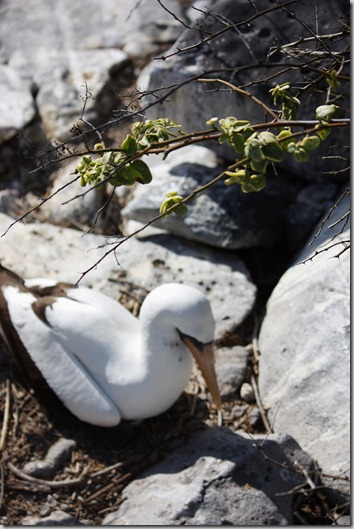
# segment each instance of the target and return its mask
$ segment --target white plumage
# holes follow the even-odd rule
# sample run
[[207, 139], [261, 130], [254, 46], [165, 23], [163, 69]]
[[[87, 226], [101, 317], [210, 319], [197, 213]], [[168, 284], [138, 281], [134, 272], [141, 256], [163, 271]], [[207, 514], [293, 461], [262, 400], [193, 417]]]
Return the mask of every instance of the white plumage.
[[138, 319], [114, 300], [96, 291], [86, 288], [72, 288], [47, 280], [33, 280], [25, 282], [14, 273], [0, 266], [0, 317], [2, 333], [20, 368], [26, 371], [27, 378], [31, 379], [31, 363], [35, 364], [45, 381], [68, 409], [81, 420], [101, 426], [115, 426], [122, 419], [144, 419], [164, 412], [177, 400], [188, 382], [193, 367], [192, 352], [218, 407], [220, 402], [214, 367], [212, 346], [215, 324], [210, 305], [205, 295], [195, 288], [179, 284], [165, 284], [152, 291], [145, 299]]

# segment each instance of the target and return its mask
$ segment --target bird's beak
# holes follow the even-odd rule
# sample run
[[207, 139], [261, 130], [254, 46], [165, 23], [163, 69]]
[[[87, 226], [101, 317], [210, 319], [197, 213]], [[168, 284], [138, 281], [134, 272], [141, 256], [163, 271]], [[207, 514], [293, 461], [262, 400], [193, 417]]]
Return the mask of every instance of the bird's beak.
[[180, 333], [182, 341], [189, 349], [202, 373], [209, 391], [218, 409], [221, 409], [221, 399], [215, 370], [214, 353], [214, 343], [212, 342], [205, 344], [199, 342], [195, 339], [181, 333]]

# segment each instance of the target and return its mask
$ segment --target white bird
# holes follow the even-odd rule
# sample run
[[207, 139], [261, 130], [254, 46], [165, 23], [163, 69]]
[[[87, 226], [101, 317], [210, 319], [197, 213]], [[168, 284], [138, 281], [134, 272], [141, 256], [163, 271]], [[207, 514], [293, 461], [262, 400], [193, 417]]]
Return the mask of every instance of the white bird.
[[46, 279], [29, 280], [25, 281], [13, 272], [0, 265], [0, 329], [5, 341], [21, 371], [42, 400], [58, 397], [67, 409], [81, 420], [95, 425], [109, 427], [117, 425], [123, 419], [138, 420], [157, 415], [168, 409], [180, 396], [189, 380], [193, 365], [193, 356], [205, 379], [208, 388], [217, 406], [221, 405], [214, 364], [213, 345], [215, 324], [210, 304], [204, 294], [194, 287], [171, 283], [160, 286], [148, 294], [141, 307], [139, 320], [113, 299], [88, 288], [80, 288]]

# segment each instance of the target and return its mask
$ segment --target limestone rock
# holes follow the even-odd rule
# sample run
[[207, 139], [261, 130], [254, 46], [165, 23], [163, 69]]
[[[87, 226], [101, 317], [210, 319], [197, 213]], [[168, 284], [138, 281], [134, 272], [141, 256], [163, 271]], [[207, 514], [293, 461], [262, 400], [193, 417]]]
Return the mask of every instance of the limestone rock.
[[76, 446], [76, 440], [61, 438], [51, 446], [43, 459], [31, 461], [24, 465], [23, 470], [25, 473], [38, 478], [47, 479], [52, 478], [57, 470], [65, 463], [69, 460], [72, 452]]
[[[112, 78], [128, 62], [128, 56], [120, 50], [76, 50], [75, 52], [68, 50], [70, 61], [66, 55], [56, 50], [40, 50], [37, 57], [45, 56], [38, 71], [36, 81], [39, 88], [37, 99], [38, 110], [47, 134], [51, 138], [64, 141], [72, 137], [70, 130], [76, 125], [86, 128], [80, 120], [85, 105], [84, 119], [92, 123], [96, 123], [100, 113], [110, 113], [117, 104], [114, 94], [110, 92], [103, 95]], [[109, 98], [110, 102], [105, 101], [105, 108], [99, 109], [97, 105], [97, 100], [103, 100]], [[19, 67], [19, 60], [16, 67]]]
[[107, 515], [101, 525], [238, 525], [284, 525], [293, 523], [292, 510], [292, 493], [286, 494], [303, 481], [301, 476], [273, 464], [265, 459], [254, 443], [262, 443], [263, 453], [292, 469], [295, 460], [308, 469], [311, 463], [310, 459], [290, 436], [285, 435], [255, 436], [251, 439], [244, 434], [234, 433], [226, 428], [214, 428], [203, 432], [192, 438], [184, 448], [176, 450], [164, 460], [148, 470], [124, 489], [126, 499], [117, 512]]
[[[97, 289], [113, 297], [119, 297], [122, 290], [127, 291], [127, 285], [136, 285], [146, 293], [160, 284], [168, 282], [181, 282], [195, 286], [205, 292], [210, 300], [216, 322], [216, 337], [221, 338], [225, 332], [229, 332], [242, 321], [252, 309], [256, 294], [256, 288], [250, 280], [247, 268], [239, 258], [227, 252], [194, 245], [165, 235], [136, 239], [131, 239], [122, 244], [115, 253], [111, 254], [82, 279], [82, 284]], [[79, 280], [80, 274], [96, 263], [111, 246], [104, 236], [91, 234], [82, 235], [79, 231], [43, 224], [23, 224], [17, 223], [0, 240], [0, 258], [2, 263], [27, 278], [36, 277], [51, 277], [74, 283]], [[0, 234], [4, 233], [14, 219], [0, 213]]]
[[[321, 8], [317, 13], [315, 4], [301, 1], [286, 8], [270, 11], [263, 17], [255, 14], [270, 9], [268, 0], [259, 0], [256, 5], [246, 0], [216, 0], [210, 4], [211, 11], [197, 21], [197, 29], [186, 29], [171, 49], [164, 53], [165, 60], [151, 62], [142, 73], [139, 80], [139, 86], [150, 91], [158, 89], [157, 96], [162, 97], [169, 92], [171, 87], [183, 82], [183, 87], [168, 95], [167, 100], [147, 108], [147, 117], [154, 119], [165, 115], [181, 123], [183, 130], [188, 132], [204, 130], [206, 121], [215, 116], [222, 118], [233, 116], [255, 123], [264, 123], [264, 110], [249, 98], [229, 90], [219, 84], [207, 84], [199, 82], [186, 82], [209, 71], [218, 71], [217, 76], [239, 86], [247, 86], [256, 97], [274, 108], [268, 89], [286, 81], [293, 85], [303, 82], [303, 72], [293, 68], [274, 78], [275, 72], [284, 70], [284, 62], [289, 63], [295, 60], [275, 48], [280, 45], [296, 42], [300, 37], [311, 38], [318, 28], [322, 35], [338, 32], [338, 23], [349, 22], [349, 3], [343, 0], [334, 3], [329, 0], [321, 1]], [[346, 127], [323, 143], [306, 165], [306, 170], [290, 156], [284, 162], [286, 168], [307, 181], [312, 181], [319, 178], [343, 181], [344, 174], [338, 170], [348, 166], [349, 127]], [[313, 108], [326, 102], [322, 93], [314, 91], [302, 104], [298, 119], [315, 119]], [[235, 151], [225, 144], [210, 143], [210, 148], [214, 149], [223, 157], [232, 161], [235, 157]], [[347, 99], [342, 100], [344, 111], [342, 117], [349, 116], [349, 84], [344, 83], [341, 88]], [[347, 159], [340, 162], [334, 158], [330, 146], [336, 146], [336, 153]], [[336, 45], [345, 49], [349, 44], [349, 34], [346, 43], [342, 40]], [[155, 95], [146, 97], [146, 104], [156, 103]], [[225, 22], [239, 25], [226, 32]], [[269, 83], [260, 83], [258, 80], [273, 76]], [[270, 62], [279, 66], [270, 68], [261, 65]], [[209, 39], [210, 35], [221, 32], [215, 39]], [[310, 48], [316, 46], [315, 42], [306, 45]], [[251, 18], [252, 22], [248, 24], [241, 23]], [[276, 53], [268, 57], [271, 49]], [[327, 173], [336, 169], [335, 175]], [[325, 79], [322, 85], [326, 91]], [[306, 54], [301, 58], [306, 62]], [[310, 79], [312, 73], [307, 72]]]
[[[329, 227], [349, 211], [350, 204], [348, 195], [332, 214], [319, 235], [310, 246], [306, 247], [293, 264], [282, 277], [268, 301], [267, 312], [261, 328], [259, 346], [261, 353], [259, 387], [264, 405], [270, 408], [270, 417], [276, 431], [289, 433], [317, 460], [325, 473], [337, 475], [348, 472], [350, 463], [350, 340], [350, 256], [348, 251], [335, 258], [343, 247], [340, 241], [349, 240], [349, 225], [343, 228], [343, 233], [333, 240], [334, 234], [340, 230], [342, 223]], [[315, 252], [326, 250], [314, 257]], [[345, 481], [338, 485], [344, 488]]]
[[[153, 225], [185, 238], [201, 242], [220, 248], [235, 249], [254, 247], [272, 247], [284, 230], [288, 207], [295, 198], [299, 186], [290, 177], [269, 175], [266, 188], [259, 193], [244, 194], [239, 185], [226, 186], [222, 180], [189, 202], [189, 212], [183, 216], [171, 215], [156, 221]], [[165, 193], [172, 191], [176, 191], [183, 196], [187, 196], [200, 186], [204, 185], [226, 169], [211, 163], [211, 157], [207, 148], [194, 146], [184, 149], [176, 157], [172, 155], [164, 163], [152, 166], [153, 182], [147, 186], [141, 186], [134, 191], [133, 198], [122, 211], [122, 216], [145, 223], [157, 216]], [[202, 153], [204, 152], [209, 165], [203, 164]]]
[[14, 69], [8, 66], [0, 64], [0, 144], [1, 144], [13, 137], [31, 121], [35, 115], [35, 110], [34, 103], [29, 84], [25, 83]]
[[42, 517], [32, 516], [27, 516], [23, 518], [21, 525], [49, 526], [74, 526], [89, 525], [77, 520], [67, 513], [61, 510], [55, 510], [50, 515]]
[[239, 390], [241, 385], [244, 381], [246, 374], [248, 355], [246, 349], [240, 346], [236, 346], [232, 347], [225, 347], [216, 349], [215, 356], [215, 360], [218, 377], [218, 382], [221, 389], [220, 392], [222, 397], [226, 397], [235, 396], [235, 393]]
[[[61, 141], [71, 139], [70, 129], [73, 125], [80, 124], [79, 119], [84, 107], [83, 100], [86, 96], [86, 86], [89, 97], [85, 107], [85, 120], [93, 122], [104, 112], [106, 118], [117, 106], [117, 98], [113, 92], [121, 85], [121, 69], [126, 66], [129, 59], [128, 53], [142, 58], [157, 52], [159, 46], [171, 45], [184, 28], [175, 21], [171, 15], [156, 2], [153, 10], [149, 2], [140, 2], [136, 7], [129, 1], [104, 0], [98, 4], [93, 0], [86, 1], [84, 11], [81, 3], [77, 0], [70, 2], [59, 0], [52, 5], [45, 0], [29, 0], [26, 5], [26, 14], [24, 18], [21, 0], [7, 1], [1, 3], [0, 13], [2, 22], [0, 33], [2, 46], [0, 62], [5, 62], [15, 70], [23, 83], [32, 85], [38, 92], [36, 102], [41, 119], [49, 137]], [[7, 135], [18, 129], [27, 115], [29, 104], [22, 94], [16, 107], [14, 100], [20, 88], [12, 86], [12, 93], [5, 92], [6, 84], [2, 82], [2, 100], [7, 99], [7, 108], [2, 109], [1, 115], [6, 119]], [[164, 5], [183, 20], [183, 12], [178, 0], [167, 0]], [[33, 101], [30, 95], [30, 103], [33, 113]], [[7, 120], [12, 119], [8, 127]], [[11, 116], [7, 117], [11, 108]]]

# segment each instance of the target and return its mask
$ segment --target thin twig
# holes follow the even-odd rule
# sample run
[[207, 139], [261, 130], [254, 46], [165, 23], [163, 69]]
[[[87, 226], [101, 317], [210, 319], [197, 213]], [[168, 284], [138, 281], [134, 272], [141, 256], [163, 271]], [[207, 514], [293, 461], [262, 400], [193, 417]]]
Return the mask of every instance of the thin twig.
[[73, 479], [61, 480], [55, 481], [45, 480], [31, 476], [25, 473], [19, 469], [9, 461], [8, 461], [7, 465], [11, 472], [20, 478], [28, 482], [39, 485], [44, 485], [53, 488], [61, 488], [61, 487], [77, 485], [82, 483], [84, 479], [88, 479], [86, 475], [82, 475], [81, 477]]
[[350, 188], [347, 188], [342, 194], [336, 201], [334, 205], [330, 208], [328, 212], [322, 221], [319, 228], [317, 232], [310, 243], [310, 246], [314, 241], [320, 234], [322, 231], [325, 224], [332, 214], [333, 212], [344, 198], [347, 194], [350, 194]]
[[19, 222], [23, 221], [29, 214], [38, 209], [45, 203], [59, 193], [64, 189], [76, 181], [80, 178], [80, 175], [79, 175], [69, 182], [68, 182], [62, 186], [46, 198], [42, 198], [40, 203], [29, 210], [14, 221], [13, 221], [1, 235], [1, 237], [5, 236], [7, 233], [11, 228], [12, 227]]
[[202, 39], [198, 42], [183, 48], [177, 48], [177, 50], [165, 55], [152, 58], [155, 60], [165, 60], [175, 55], [184, 53], [190, 51], [194, 49], [200, 49], [203, 45], [216, 38], [228, 31], [236, 27], [241, 26], [247, 26], [256, 19], [282, 7], [298, 2], [300, 0], [289, 0], [289, 1], [281, 5], [276, 4], [276, 5], [262, 11], [256, 10], [256, 13], [248, 18], [248, 19], [231, 25], [227, 25], [220, 30], [207, 37]]
[[132, 476], [132, 472], [129, 472], [112, 481], [98, 490], [88, 497], [83, 500], [83, 503], [88, 503], [94, 499], [96, 499], [103, 494], [110, 490], [111, 488], [116, 487], [123, 481], [124, 481]]
[[157, 0], [157, 1], [162, 8], [173, 17], [176, 21], [187, 29], [193, 29], [195, 30], [197, 28], [194, 28], [185, 23], [184, 21], [177, 17], [177, 16], [174, 12], [170, 10], [163, 4], [161, 0]]
[[0, 464], [0, 509], [2, 506], [3, 500], [5, 492], [5, 481], [3, 464], [1, 462]]
[[254, 393], [257, 405], [260, 411], [262, 421], [267, 431], [268, 432], [273, 433], [272, 427], [271, 426], [267, 418], [267, 416], [264, 408], [260, 398], [258, 387], [254, 374], [252, 372], [250, 379], [251, 379], [251, 383]]
[[262, 107], [264, 111], [268, 114], [279, 124], [279, 116], [274, 112], [264, 103], [249, 92], [240, 88], [229, 82], [219, 78], [213, 79], [199, 78], [197, 82], [202, 82], [213, 83], [215, 82], [223, 84], [227, 86], [233, 90], [246, 96], [252, 100], [253, 102]]
[[1, 453], [4, 449], [6, 444], [6, 436], [7, 434], [9, 421], [10, 411], [11, 389], [10, 381], [7, 377], [6, 382], [6, 391], [5, 406], [4, 411], [3, 422], [0, 439], [0, 449]]

